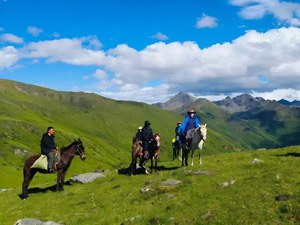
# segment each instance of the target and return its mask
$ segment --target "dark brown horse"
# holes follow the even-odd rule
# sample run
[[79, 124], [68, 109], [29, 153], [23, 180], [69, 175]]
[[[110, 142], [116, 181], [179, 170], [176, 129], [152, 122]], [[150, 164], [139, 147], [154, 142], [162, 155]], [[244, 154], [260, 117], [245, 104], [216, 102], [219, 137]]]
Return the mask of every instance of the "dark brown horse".
[[132, 161], [130, 166], [131, 172], [130, 170], [130, 175], [133, 175], [136, 171], [136, 170], [137, 159], [139, 156], [140, 160], [141, 163], [141, 156], [138, 154], [140, 153], [142, 148], [141, 145], [141, 141], [134, 137], [133, 139], [132, 148]]
[[[60, 160], [58, 164], [57, 165], [57, 173], [58, 171], [56, 190], [62, 191], [65, 177], [65, 175], [75, 155], [79, 155], [82, 160], [85, 160], [86, 156], [82, 142], [79, 138], [76, 142], [76, 140], [67, 147], [63, 147], [60, 151]], [[28, 188], [31, 181], [36, 173], [37, 172], [44, 173], [49, 173], [48, 171], [43, 169], [31, 168], [31, 167], [34, 163], [40, 156], [41, 155], [34, 155], [27, 159], [26, 163], [25, 161], [23, 172], [24, 176], [24, 180], [22, 186], [22, 194], [21, 198], [24, 199], [28, 198]]]
[[[151, 161], [151, 173], [153, 169], [153, 160], [155, 160], [155, 171], [157, 171], [157, 164], [160, 153], [160, 143], [161, 141], [160, 134], [156, 134], [155, 133], [154, 138], [149, 144], [148, 148], [149, 154], [149, 158]], [[146, 160], [143, 156], [140, 164], [141, 167], [144, 168], [144, 165], [147, 159]], [[148, 173], [146, 169], [145, 170], [146, 174]]]

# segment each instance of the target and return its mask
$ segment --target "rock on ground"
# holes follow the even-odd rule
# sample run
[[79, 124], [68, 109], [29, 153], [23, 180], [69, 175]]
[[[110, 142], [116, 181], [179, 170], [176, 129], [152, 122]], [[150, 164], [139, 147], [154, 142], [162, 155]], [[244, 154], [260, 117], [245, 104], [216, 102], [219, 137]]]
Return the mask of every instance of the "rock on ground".
[[265, 162], [259, 159], [256, 159], [256, 158], [250, 163], [255, 164], [256, 163], [260, 163]]
[[156, 191], [154, 189], [150, 188], [143, 188], [139, 191], [142, 193], [145, 193], [151, 191]]
[[76, 183], [83, 183], [83, 184], [92, 182], [96, 179], [98, 178], [102, 178], [107, 177], [103, 174], [99, 173], [95, 173], [91, 172], [92, 173], [87, 173], [74, 176], [68, 180]]
[[181, 183], [181, 181], [175, 180], [166, 180], [168, 181], [161, 182], [161, 187], [173, 187]]
[[26, 219], [21, 219], [17, 221], [14, 225], [63, 225], [52, 221], [48, 221], [44, 222], [38, 219], [24, 218]]

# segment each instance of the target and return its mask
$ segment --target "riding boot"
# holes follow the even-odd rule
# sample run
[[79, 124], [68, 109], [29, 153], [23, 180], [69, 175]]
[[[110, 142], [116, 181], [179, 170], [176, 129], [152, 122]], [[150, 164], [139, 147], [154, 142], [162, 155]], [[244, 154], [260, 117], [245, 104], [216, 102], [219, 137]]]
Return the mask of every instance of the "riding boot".
[[144, 157], [145, 159], [149, 159], [149, 153], [146, 149], [146, 151], [144, 151]]
[[191, 144], [191, 139], [187, 139], [186, 142], [186, 148], [189, 149]]

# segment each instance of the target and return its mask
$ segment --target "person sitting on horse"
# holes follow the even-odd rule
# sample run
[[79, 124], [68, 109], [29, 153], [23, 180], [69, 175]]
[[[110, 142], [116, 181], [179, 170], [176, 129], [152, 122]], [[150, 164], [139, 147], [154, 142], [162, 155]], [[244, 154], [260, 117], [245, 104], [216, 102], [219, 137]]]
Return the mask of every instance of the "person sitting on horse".
[[175, 144], [179, 144], [181, 139], [180, 136], [179, 132], [178, 131], [180, 127], [180, 126], [182, 123], [181, 122], [177, 122], [177, 126], [175, 128]]
[[143, 127], [141, 126], [139, 126], [138, 130], [135, 136], [136, 139], [140, 141], [142, 141], [142, 131]]
[[187, 146], [188, 147], [190, 146], [194, 131], [195, 128], [199, 128], [199, 121], [197, 117], [195, 117], [195, 110], [191, 109], [188, 113], [189, 116], [185, 118], [184, 122], [181, 124], [178, 130], [178, 134], [185, 134], [185, 135]]
[[150, 127], [151, 123], [147, 120], [146, 119], [144, 127], [142, 131], [142, 145], [144, 154], [144, 158], [148, 159], [149, 158], [149, 154], [148, 147], [150, 142], [154, 139], [153, 134], [153, 132], [151, 128]]
[[52, 127], [48, 127], [47, 130], [47, 132], [43, 134], [41, 141], [41, 154], [46, 155], [48, 160], [48, 170], [51, 174], [53, 171], [53, 166], [54, 158], [53, 160], [52, 150], [58, 149], [57, 148], [54, 142], [54, 137], [55, 139], [54, 132], [54, 128]]

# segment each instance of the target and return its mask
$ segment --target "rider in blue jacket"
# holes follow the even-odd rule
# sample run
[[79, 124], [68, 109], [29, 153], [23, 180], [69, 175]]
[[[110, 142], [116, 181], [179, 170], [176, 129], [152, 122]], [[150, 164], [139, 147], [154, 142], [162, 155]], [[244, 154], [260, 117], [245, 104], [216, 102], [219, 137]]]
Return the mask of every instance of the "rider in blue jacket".
[[185, 118], [184, 122], [181, 125], [178, 130], [178, 133], [181, 134], [181, 133], [185, 134], [187, 145], [189, 146], [191, 142], [191, 140], [193, 136], [193, 132], [195, 128], [199, 128], [199, 121], [197, 117], [195, 117], [195, 113], [196, 113], [192, 108], [188, 113], [189, 116]]

